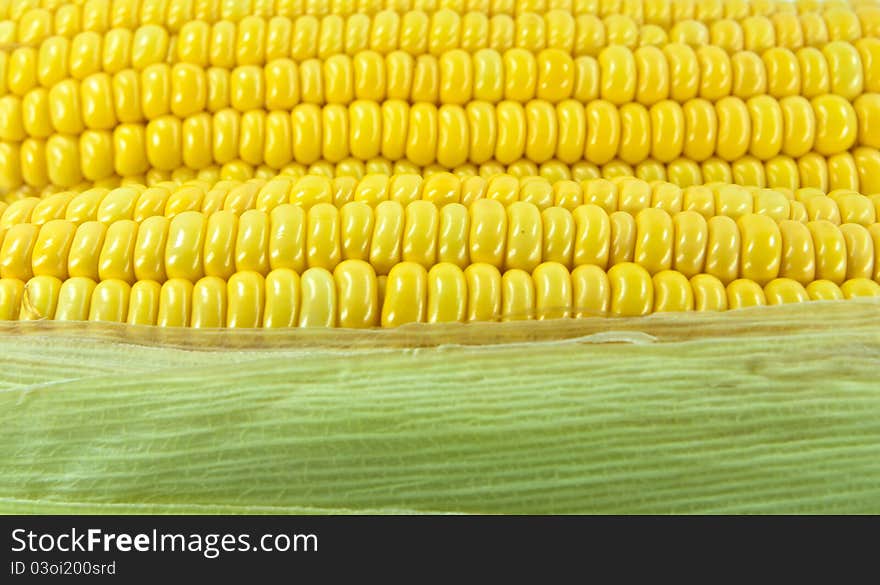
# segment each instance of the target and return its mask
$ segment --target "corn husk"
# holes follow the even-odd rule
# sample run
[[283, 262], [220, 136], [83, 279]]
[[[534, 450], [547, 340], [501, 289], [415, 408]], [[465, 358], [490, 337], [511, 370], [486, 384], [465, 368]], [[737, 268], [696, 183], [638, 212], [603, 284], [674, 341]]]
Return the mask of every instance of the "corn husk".
[[846, 301], [750, 309], [719, 314], [657, 315], [640, 319], [594, 319], [409, 328], [390, 331], [198, 331], [47, 322], [0, 324], [0, 513], [880, 513], [880, 302]]

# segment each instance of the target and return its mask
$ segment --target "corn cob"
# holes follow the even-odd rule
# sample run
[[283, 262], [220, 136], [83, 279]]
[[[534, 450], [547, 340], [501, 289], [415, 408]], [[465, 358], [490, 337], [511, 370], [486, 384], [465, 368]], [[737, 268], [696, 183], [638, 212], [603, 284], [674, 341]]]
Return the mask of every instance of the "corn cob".
[[265, 278], [255, 272], [237, 272], [227, 281], [208, 276], [195, 282], [172, 278], [161, 285], [154, 281], [138, 281], [132, 286], [120, 280], [96, 282], [81, 276], [63, 282], [51, 276], [37, 276], [24, 283], [15, 279], [0, 278], [0, 320], [37, 319], [119, 322], [140, 325], [247, 328], [262, 327], [394, 327], [410, 323], [475, 322], [597, 316], [638, 316], [655, 312], [720, 311], [758, 305], [880, 296], [880, 284], [866, 279], [849, 279], [841, 285], [818, 279], [805, 287], [795, 280], [777, 277], [763, 286], [749, 279], [736, 279], [725, 287], [718, 279], [704, 273], [691, 278], [667, 269], [652, 276], [638, 264], [620, 263], [606, 272], [595, 266], [583, 266], [571, 271], [554, 261], [539, 265], [531, 274], [515, 268], [502, 273], [494, 266], [476, 263], [463, 270], [453, 264], [438, 264], [429, 271], [417, 263], [397, 263], [387, 277], [377, 277], [368, 263], [351, 259], [340, 264], [332, 271], [313, 267], [300, 275], [289, 269], [275, 269]]

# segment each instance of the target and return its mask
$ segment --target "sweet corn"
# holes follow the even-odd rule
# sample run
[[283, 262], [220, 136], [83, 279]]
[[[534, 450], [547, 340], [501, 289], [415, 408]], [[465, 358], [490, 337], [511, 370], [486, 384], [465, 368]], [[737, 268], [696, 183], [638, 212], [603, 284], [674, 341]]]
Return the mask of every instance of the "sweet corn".
[[600, 2], [395, 3], [143, 3], [131, 1], [66, 4], [47, 2], [0, 3], [0, 191], [6, 198], [0, 210], [0, 316], [9, 319], [87, 320], [190, 327], [393, 327], [413, 322], [487, 321], [730, 309], [756, 305], [880, 295], [880, 153], [874, 125], [880, 118], [880, 46], [875, 5], [741, 0]]

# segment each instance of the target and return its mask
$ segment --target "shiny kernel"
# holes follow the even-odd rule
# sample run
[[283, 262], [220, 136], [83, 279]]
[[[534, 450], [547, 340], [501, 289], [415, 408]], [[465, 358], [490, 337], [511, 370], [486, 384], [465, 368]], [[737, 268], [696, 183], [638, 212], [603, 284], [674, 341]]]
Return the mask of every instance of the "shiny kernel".
[[188, 327], [190, 323], [191, 310], [193, 299], [193, 283], [187, 279], [174, 278], [167, 281], [161, 286], [156, 320], [156, 324], [161, 327]]
[[383, 327], [394, 327], [415, 322], [424, 322], [426, 318], [428, 278], [425, 268], [421, 264], [405, 262], [395, 265], [388, 276], [381, 314], [381, 323]]
[[369, 263], [359, 260], [345, 260], [336, 266], [334, 271], [337, 293], [338, 318], [337, 323], [338, 327], [358, 328], [366, 328], [373, 327], [379, 324], [381, 311], [378, 300], [378, 287], [375, 272]]
[[805, 288], [810, 300], [843, 300], [845, 296], [838, 285], [828, 280], [816, 280], [809, 283]]
[[875, 264], [875, 254], [874, 245], [869, 231], [861, 225], [849, 223], [840, 226], [840, 230], [845, 240], [847, 256], [846, 280], [864, 278], [869, 279], [873, 277]]
[[39, 236], [40, 228], [32, 224], [23, 223], [13, 225], [6, 231], [0, 251], [0, 278], [14, 278], [25, 282], [33, 276], [32, 261], [32, 255]]
[[168, 229], [167, 240], [165, 251], [165, 268], [169, 279], [186, 279], [194, 283], [204, 276], [203, 251], [206, 233], [207, 220], [201, 212], [187, 211], [180, 214], [171, 219]]
[[774, 220], [766, 216], [754, 214], [748, 214], [740, 217], [737, 222], [739, 229], [741, 242], [740, 265], [740, 276], [761, 284], [765, 284], [779, 275], [782, 257], [782, 237], [779, 228]]
[[651, 274], [670, 269], [672, 265], [675, 231], [672, 217], [666, 212], [660, 209], [652, 208], [646, 208], [636, 214], [636, 241], [634, 255], [634, 262], [644, 267]]
[[810, 300], [809, 294], [800, 283], [794, 280], [783, 278], [778, 278], [768, 283], [764, 288], [765, 297], [768, 305], [773, 305], [804, 302]]
[[585, 264], [592, 264], [604, 269], [607, 265], [610, 252], [611, 224], [608, 214], [601, 207], [591, 204], [586, 204], [576, 208], [573, 213], [573, 217], [575, 224], [575, 235], [573, 257], [574, 266]]
[[504, 206], [496, 200], [484, 199], [472, 203], [470, 210], [471, 221], [469, 238], [470, 258], [471, 263], [485, 263], [499, 268], [503, 266], [508, 222]]
[[816, 275], [817, 279], [829, 280], [837, 284], [842, 284], [846, 278], [847, 266], [847, 258], [846, 241], [840, 229], [828, 220], [808, 221], [807, 226], [812, 237], [816, 261]]
[[128, 316], [131, 291], [129, 283], [118, 280], [112, 279], [99, 282], [92, 292], [88, 318], [89, 321], [117, 322], [118, 323], [125, 322]]
[[665, 270], [653, 275], [654, 299], [653, 312], [676, 312], [693, 311], [695, 302], [693, 290], [687, 277], [678, 272], [670, 270]]
[[265, 302], [265, 288], [264, 279], [261, 274], [250, 271], [238, 271], [227, 281], [226, 310], [226, 326], [232, 328], [258, 328], [262, 326], [262, 319]]
[[570, 317], [573, 300], [572, 280], [568, 270], [563, 265], [553, 262], [545, 262], [536, 267], [532, 273], [535, 289], [535, 313], [537, 320], [565, 318]]
[[654, 303], [654, 293], [652, 279], [649, 273], [642, 267], [637, 264], [629, 263], [622, 263], [614, 266], [607, 272], [610, 291], [610, 313], [616, 316], [636, 316], [647, 315], [652, 311]]
[[745, 279], [738, 279], [727, 285], [728, 306], [731, 310], [755, 306], [762, 306], [767, 304], [767, 300], [764, 291], [758, 283]]
[[470, 261], [469, 241], [470, 225], [470, 217], [466, 206], [456, 203], [446, 205], [441, 208], [438, 237], [437, 254], [438, 261], [454, 264], [462, 269], [466, 268]]
[[880, 297], [880, 284], [871, 280], [863, 278], [858, 278], [846, 281], [840, 288], [844, 298], [849, 299], [860, 297]]
[[36, 276], [25, 283], [21, 299], [20, 320], [49, 320], [54, 319], [62, 282], [57, 278], [50, 276]]
[[96, 285], [94, 280], [81, 277], [73, 277], [63, 282], [59, 291], [59, 296], [54, 319], [60, 321], [82, 321], [89, 320], [89, 312], [92, 295]]
[[694, 308], [698, 311], [725, 311], [728, 307], [728, 301], [726, 289], [719, 279], [707, 274], [699, 274], [690, 279], [690, 283], [693, 290], [694, 300]]
[[263, 327], [268, 328], [287, 328], [297, 326], [299, 321], [300, 289], [300, 276], [292, 270], [284, 268], [278, 268], [269, 273], [265, 280], [265, 305], [263, 317]]

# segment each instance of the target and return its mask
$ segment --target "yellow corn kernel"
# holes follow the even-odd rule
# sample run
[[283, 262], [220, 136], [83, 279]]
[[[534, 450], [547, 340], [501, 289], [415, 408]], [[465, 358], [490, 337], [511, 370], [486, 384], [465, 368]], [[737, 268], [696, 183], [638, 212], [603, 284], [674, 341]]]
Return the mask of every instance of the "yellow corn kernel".
[[380, 317], [380, 308], [378, 302], [378, 287], [375, 273], [372, 267], [366, 262], [359, 260], [345, 260], [336, 266], [334, 273], [337, 291], [338, 317], [338, 326], [352, 328], [366, 328], [378, 325]]
[[685, 189], [682, 202], [682, 208], [686, 211], [695, 211], [707, 219], [715, 215], [715, 196], [710, 188], [702, 186], [692, 186]]
[[73, 194], [69, 192], [64, 192], [52, 195], [39, 200], [33, 207], [29, 221], [36, 225], [42, 225], [52, 220], [59, 219], [64, 219], [67, 207], [73, 198]]
[[169, 232], [170, 220], [162, 216], [154, 216], [146, 219], [140, 224], [134, 249], [133, 269], [137, 280], [153, 280], [161, 283], [166, 280], [165, 263], [164, 253]]
[[58, 302], [59, 295], [62, 284], [60, 280], [52, 276], [46, 275], [42, 276], [36, 276], [27, 281], [22, 294], [19, 320], [50, 320], [54, 318]]
[[263, 326], [267, 328], [279, 328], [294, 327], [298, 325], [299, 321], [300, 291], [300, 278], [295, 271], [285, 268], [279, 268], [270, 272], [265, 281], [265, 305], [263, 319]]
[[[573, 244], [575, 235], [575, 222], [571, 212], [562, 207], [551, 207], [541, 212], [541, 226], [537, 234], [542, 236], [543, 248], [534, 254], [539, 263], [542, 257], [544, 261], [558, 263], [570, 269], [572, 264], [574, 248]], [[615, 242], [614, 223], [612, 214], [611, 241]]]
[[730, 57], [720, 47], [705, 46], [697, 49], [696, 53], [700, 68], [699, 85], [699, 92], [701, 97], [710, 101], [715, 101], [730, 94], [732, 81]]
[[617, 109], [612, 103], [602, 100], [589, 102], [585, 110], [585, 115], [587, 122], [587, 132], [584, 156], [591, 162], [598, 165], [604, 164], [612, 160], [619, 148], [620, 136], [620, 117]]
[[169, 279], [185, 279], [194, 283], [204, 276], [203, 251], [205, 241], [207, 221], [202, 213], [194, 211], [186, 211], [172, 218], [168, 227], [167, 242], [165, 250], [165, 268]]
[[598, 206], [591, 204], [576, 207], [572, 215], [575, 225], [575, 233], [573, 255], [573, 265], [578, 266], [584, 264], [593, 264], [603, 269], [607, 266], [610, 253], [611, 227], [611, 222], [607, 213]]
[[[332, 270], [340, 260], [341, 252], [339, 212], [335, 206], [327, 203], [321, 203], [310, 208], [307, 215], [306, 255], [308, 266], [325, 268], [327, 270]], [[239, 239], [244, 242], [242, 238], [242, 228], [239, 228]]]
[[812, 99], [812, 104], [816, 120], [816, 133], [814, 143], [814, 149], [817, 153], [827, 156], [842, 152], [850, 148], [856, 140], [858, 129], [858, 123], [856, 114], [852, 104], [841, 96], [826, 94]]
[[25, 282], [33, 276], [32, 263], [32, 255], [38, 239], [40, 228], [32, 224], [24, 223], [12, 225], [6, 232], [0, 251], [0, 278], [14, 278]]
[[705, 272], [717, 278], [723, 283], [729, 283], [737, 277], [739, 269], [739, 260], [741, 245], [741, 239], [736, 222], [729, 217], [718, 215], [710, 218], [707, 223], [708, 230], [707, 249], [705, 267]]
[[506, 270], [517, 268], [529, 272], [534, 270], [541, 262], [542, 247], [535, 245], [543, 240], [543, 227], [540, 212], [536, 206], [523, 202], [517, 202], [507, 207], [507, 224], [506, 253], [504, 265]]
[[693, 290], [694, 304], [695, 311], [725, 311], [728, 307], [727, 291], [721, 281], [711, 275], [705, 274], [699, 274], [690, 279], [690, 284]]
[[572, 293], [572, 315], [576, 317], [601, 316], [607, 314], [611, 309], [611, 287], [608, 275], [599, 267], [592, 265], [583, 265], [578, 267], [571, 273]]
[[880, 297], [880, 284], [872, 280], [860, 278], [849, 280], [842, 284], [840, 288], [844, 298], [849, 299], [857, 297]]
[[99, 269], [101, 252], [103, 247], [107, 229], [105, 225], [96, 221], [86, 221], [78, 226], [71, 243], [67, 258], [67, 271], [70, 277], [83, 277], [95, 280], [100, 279]]
[[680, 273], [672, 270], [666, 270], [656, 273], [653, 278], [654, 298], [653, 312], [681, 312], [694, 310], [694, 294], [690, 283], [686, 277]]
[[839, 41], [834, 41], [822, 47], [822, 52], [828, 63], [829, 79], [831, 92], [847, 100], [853, 100], [862, 93], [864, 85], [863, 70], [858, 50], [851, 43]]
[[810, 300], [844, 300], [844, 295], [840, 288], [837, 284], [826, 280], [816, 280], [809, 283], [805, 288]]
[[630, 177], [622, 177], [619, 181], [617, 204], [617, 208], [622, 211], [636, 215], [642, 210], [651, 206], [653, 195], [653, 191], [651, 186], [647, 181], [640, 179], [634, 179]]
[[381, 313], [381, 323], [383, 327], [394, 327], [413, 322], [424, 322], [426, 317], [428, 275], [424, 267], [415, 263], [404, 262], [396, 265], [389, 273], [384, 296], [384, 300]]
[[811, 221], [806, 224], [810, 232], [813, 242], [816, 260], [816, 278], [824, 280], [829, 280], [838, 284], [842, 284], [846, 277], [847, 263], [846, 242], [840, 230], [832, 223], [826, 220]]
[[737, 279], [727, 285], [727, 296], [728, 306], [731, 310], [749, 307], [767, 305], [767, 300], [764, 291], [756, 282], [745, 279]]
[[570, 315], [573, 299], [572, 281], [569, 272], [563, 265], [553, 262], [545, 262], [534, 269], [532, 276], [534, 282], [536, 318], [543, 319], [566, 318]]
[[121, 323], [126, 321], [128, 316], [131, 293], [131, 286], [126, 282], [119, 280], [112, 279], [99, 282], [93, 290], [89, 306], [88, 321], [116, 322]]
[[716, 111], [718, 127], [716, 154], [726, 161], [734, 161], [744, 156], [748, 149], [751, 137], [751, 120], [747, 106], [742, 100], [736, 97], [726, 97], [716, 102]]
[[265, 291], [264, 279], [261, 274], [251, 271], [240, 271], [231, 276], [226, 285], [226, 326], [232, 328], [257, 328], [262, 326], [262, 318], [265, 301]]
[[53, 320], [64, 321], [82, 321], [89, 320], [89, 314], [93, 291], [95, 290], [96, 284], [92, 279], [81, 277], [72, 277], [63, 282], [59, 291], [58, 302]]
[[[536, 293], [535, 282], [527, 272], [517, 269], [505, 271], [501, 281], [502, 291], [501, 319], [506, 321], [532, 319], [535, 315]], [[464, 303], [457, 301], [458, 309], [463, 318], [466, 307]], [[467, 298], [467, 293], [462, 289], [462, 298]], [[460, 283], [465, 286], [465, 280]]]
[[439, 261], [453, 264], [463, 269], [470, 263], [470, 247], [469, 243], [470, 227], [470, 215], [464, 205], [454, 203], [443, 206], [440, 211], [437, 251], [437, 257]]
[[469, 237], [470, 259], [471, 263], [486, 263], [498, 267], [503, 266], [505, 246], [505, 237], [507, 233], [507, 216], [504, 206], [496, 200], [484, 199], [473, 203], [470, 209], [470, 226]]
[[57, 219], [52, 220], [41, 226], [32, 249], [32, 271], [34, 275], [44, 275], [53, 276], [63, 281], [68, 277], [68, 256], [77, 228], [75, 224], [65, 220]]
[[[188, 327], [190, 323], [191, 312], [193, 299], [193, 284], [189, 279], [173, 278], [165, 282], [161, 287], [156, 314], [156, 324], [161, 327]], [[129, 320], [133, 316], [129, 314]]]
[[192, 293], [192, 306], [189, 326], [196, 328], [217, 328], [226, 326], [228, 296], [227, 291], [227, 283], [218, 277], [206, 276], [195, 282]]
[[843, 236], [846, 246], [846, 280], [864, 278], [869, 279], [874, 276], [875, 256], [874, 245], [869, 231], [863, 226], [852, 223], [848, 223], [840, 226], [840, 231]]
[[637, 264], [628, 263], [614, 265], [607, 273], [610, 292], [610, 313], [617, 316], [637, 316], [649, 314], [653, 310], [654, 294], [652, 279], [649, 273], [642, 267]]
[[761, 284], [765, 284], [779, 275], [782, 257], [782, 237], [777, 223], [769, 217], [755, 214], [742, 215], [737, 221], [742, 247], [740, 257], [741, 266], [740, 271], [740, 276]]
[[634, 255], [634, 262], [644, 267], [651, 274], [670, 269], [672, 265], [675, 234], [675, 230], [672, 218], [668, 213], [660, 209], [652, 208], [646, 208], [636, 214], [636, 241]]
[[841, 219], [841, 223], [853, 223], [862, 225], [868, 227], [876, 222], [876, 210], [869, 198], [854, 192], [845, 191], [829, 192], [829, 197], [834, 200], [838, 208]]
[[499, 270], [493, 265], [477, 262], [470, 265], [464, 270], [467, 286], [467, 321], [494, 321], [500, 317], [502, 305], [502, 279]]
[[708, 231], [708, 225], [704, 217], [695, 211], [684, 211], [673, 215], [674, 235], [674, 252], [673, 263], [674, 269], [687, 277], [691, 278], [702, 272], [707, 253]]
[[768, 305], [773, 305], [790, 303], [805, 302], [811, 299], [806, 289], [798, 282], [794, 280], [783, 278], [777, 278], [768, 283], [764, 288], [765, 297]]

